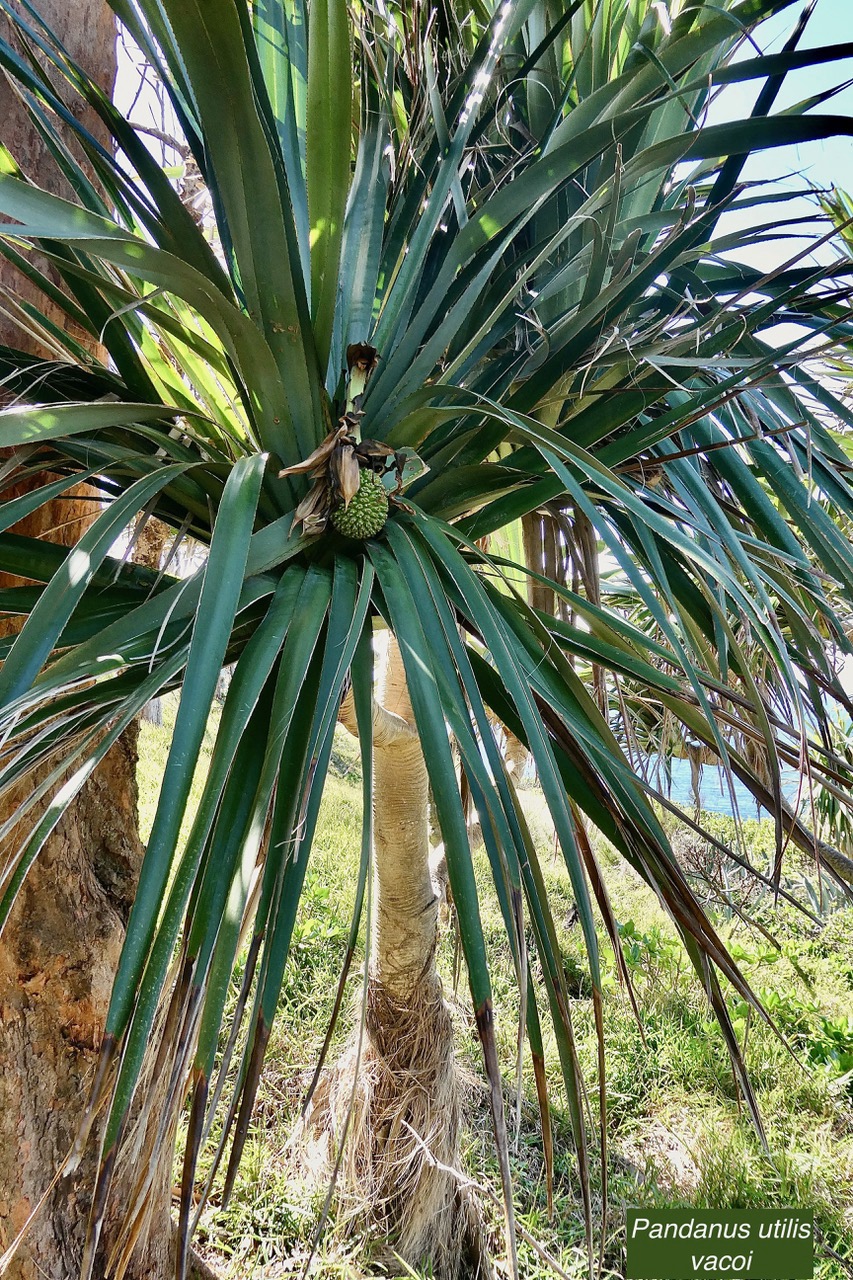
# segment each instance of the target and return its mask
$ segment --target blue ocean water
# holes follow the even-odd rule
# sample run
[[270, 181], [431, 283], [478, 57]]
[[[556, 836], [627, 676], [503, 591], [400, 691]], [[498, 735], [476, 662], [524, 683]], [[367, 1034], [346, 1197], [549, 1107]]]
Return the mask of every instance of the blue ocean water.
[[[740, 818], [756, 818], [768, 815], [756, 802], [745, 786], [736, 779], [727, 780], [723, 770], [719, 766], [706, 765], [702, 767], [700, 787], [701, 809], [711, 812], [733, 816], [732, 790]], [[673, 758], [671, 762], [671, 782], [670, 799], [681, 807], [692, 809], [694, 802], [691, 787], [691, 772], [689, 760]], [[795, 769], [783, 770], [783, 793], [791, 804], [796, 804], [800, 776]], [[661, 781], [656, 783], [665, 794], [664, 776], [661, 770]], [[653, 760], [651, 778], [656, 779]]]

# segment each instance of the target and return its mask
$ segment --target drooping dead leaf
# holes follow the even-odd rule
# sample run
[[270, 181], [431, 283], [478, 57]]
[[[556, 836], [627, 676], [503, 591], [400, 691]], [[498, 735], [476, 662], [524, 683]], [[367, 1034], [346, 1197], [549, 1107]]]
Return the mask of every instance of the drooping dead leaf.
[[[326, 479], [320, 479], [315, 481], [311, 488], [296, 508], [291, 526], [291, 530], [301, 523], [306, 534], [313, 532], [321, 532], [325, 525], [330, 505], [328, 484]], [[314, 528], [319, 520], [319, 529]]]
[[318, 447], [303, 461], [281, 470], [278, 474], [280, 478], [297, 474], [305, 474], [323, 467], [327, 464], [337, 444], [347, 433], [347, 425], [341, 425], [327, 435]]

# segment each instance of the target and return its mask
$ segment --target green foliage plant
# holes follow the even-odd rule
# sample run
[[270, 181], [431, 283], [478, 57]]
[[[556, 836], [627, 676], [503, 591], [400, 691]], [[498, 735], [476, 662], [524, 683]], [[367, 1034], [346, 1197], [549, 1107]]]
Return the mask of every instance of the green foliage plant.
[[[652, 888], [673, 921], [727, 1044], [739, 1090], [763, 1131], [722, 987], [762, 1010], [679, 868], [621, 725], [620, 689], [638, 689], [723, 762], [777, 818], [774, 877], [789, 843], [815, 845], [782, 796], [780, 766], [804, 760], [831, 787], [835, 760], [820, 734], [828, 701], [850, 706], [834, 670], [853, 596], [848, 409], [815, 379], [803, 350], [847, 341], [848, 260], [817, 267], [804, 249], [774, 272], [743, 264], [751, 245], [785, 231], [786, 196], [742, 181], [750, 153], [853, 132], [825, 99], [774, 110], [785, 75], [805, 65], [832, 69], [850, 46], [799, 50], [803, 22], [789, 0], [487, 0], [435, 7], [308, 0], [110, 0], [159, 77], [212, 201], [215, 236], [196, 223], [136, 130], [69, 58], [33, 4], [0, 2], [20, 38], [0, 53], [75, 196], [66, 201], [34, 187], [8, 150], [0, 152], [3, 250], [68, 318], [67, 329], [31, 308], [21, 322], [51, 336], [54, 360], [0, 349], [0, 379], [15, 401], [0, 414], [0, 448], [13, 451], [15, 474], [53, 477], [0, 509], [0, 568], [36, 585], [0, 590], [0, 607], [27, 618], [18, 637], [2, 641], [0, 788], [13, 787], [48, 760], [53, 766], [3, 832], [45, 797], [50, 802], [3, 870], [1, 921], [57, 820], [111, 744], [151, 697], [180, 689], [179, 708], [78, 1151], [103, 1113], [101, 1171], [89, 1229], [90, 1269], [118, 1146], [133, 1107], [149, 1119], [151, 1164], [172, 1158], [173, 1116], [190, 1095], [180, 1234], [189, 1235], [196, 1163], [214, 1104], [224, 1104], [237, 1167], [287, 962], [341, 700], [351, 681], [360, 738], [370, 740], [373, 629], [390, 628], [399, 644], [441, 828], [470, 994], [489, 1078], [497, 1144], [506, 1145], [488, 960], [450, 734], [478, 815], [516, 969], [530, 1049], [541, 1056], [543, 1018], [555, 1028], [591, 1240], [594, 1229], [584, 1097], [561, 958], [541, 868], [495, 740], [494, 719], [531, 751], [574, 893], [599, 1028], [602, 984], [596, 911], [619, 955], [619, 935], [585, 823], [597, 829]], [[310, 492], [304, 464], [338, 435], [389, 461], [390, 516], [376, 535], [357, 542], [294, 519]], [[143, 511], [207, 547], [206, 564], [185, 581], [116, 561], [110, 551], [122, 527]], [[72, 552], [8, 533], [13, 523], [85, 476], [106, 504]], [[584, 529], [585, 572], [550, 574], [554, 611], [533, 607], [518, 584], [544, 575], [544, 561], [506, 556], [520, 518], [547, 510], [558, 523], [563, 562]], [[211, 1074], [242, 931], [248, 928], [250, 981], [236, 1014], [247, 1022], [232, 1089]], [[194, 821], [180, 842], [192, 774], [223, 664], [235, 664]], [[708, 105], [730, 85], [756, 90], [749, 117], [710, 124]], [[759, 55], [752, 43], [764, 20], [790, 9], [794, 32], [779, 53]], [[602, 589], [600, 566], [645, 608], [655, 628], [642, 627]], [[146, 1095], [139, 1072], [154, 1031], [165, 1096]], [[68, 103], [76, 95], [97, 111], [114, 150], [87, 133]], [[328, 482], [330, 505], [353, 488], [355, 451]], [[109, 362], [92, 361], [74, 341], [74, 325], [105, 343]], [[364, 349], [377, 353], [375, 370], [353, 382]], [[363, 755], [365, 814], [373, 797], [369, 752]], [[784, 320], [796, 335], [774, 343], [766, 331]], [[843, 874], [850, 865], [820, 844], [817, 852]], [[512, 1189], [503, 1160], [504, 1198], [512, 1221]], [[371, 857], [365, 821], [360, 883]]]

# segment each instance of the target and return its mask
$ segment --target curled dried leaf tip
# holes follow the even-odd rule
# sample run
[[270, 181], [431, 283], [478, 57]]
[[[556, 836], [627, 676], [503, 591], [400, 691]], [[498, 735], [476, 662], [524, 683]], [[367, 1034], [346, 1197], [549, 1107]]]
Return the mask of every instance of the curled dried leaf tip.
[[346, 352], [347, 368], [349, 373], [356, 369], [368, 376], [375, 368], [378, 361], [378, 350], [367, 343], [355, 343], [348, 346]]
[[347, 435], [348, 429], [346, 424], [341, 424], [326, 436], [319, 446], [304, 460], [289, 467], [284, 468], [278, 472], [279, 478], [292, 475], [323, 471], [337, 443]]
[[310, 475], [314, 483], [295, 510], [292, 528], [302, 524], [304, 534], [315, 535], [322, 534], [332, 514], [347, 510], [361, 487], [363, 473], [371, 473], [371, 480], [395, 471], [397, 479], [396, 489], [388, 496], [400, 506], [404, 505], [398, 496], [404, 484], [403, 468], [409, 468], [414, 456], [411, 450], [397, 451], [383, 442], [371, 439], [360, 441], [355, 433], [353, 414], [345, 414], [339, 424], [305, 460], [281, 470], [278, 477], [305, 474]]

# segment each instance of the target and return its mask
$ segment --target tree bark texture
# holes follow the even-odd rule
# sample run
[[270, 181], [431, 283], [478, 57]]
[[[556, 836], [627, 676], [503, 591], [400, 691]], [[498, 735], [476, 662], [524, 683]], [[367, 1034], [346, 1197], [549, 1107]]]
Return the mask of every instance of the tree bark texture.
[[428, 813], [429, 783], [427, 769], [415, 724], [399, 647], [392, 638], [378, 695], [380, 712], [374, 722], [374, 936], [372, 952], [372, 976], [397, 998], [404, 999], [433, 972], [437, 939], [439, 899], [431, 876]]
[[[333, 1152], [350, 1124], [338, 1181], [340, 1219], [363, 1223], [390, 1240], [401, 1258], [443, 1280], [485, 1274], [479, 1214], [453, 1171], [458, 1166], [463, 1097], [455, 1056], [453, 1016], [444, 999], [436, 962], [440, 900], [431, 870], [428, 809], [429, 781], [397, 642], [391, 637], [377, 690], [373, 716], [373, 925], [364, 1044], [353, 1043], [316, 1094], [318, 1127], [331, 1133]], [[348, 729], [357, 733], [351, 695], [342, 705], [341, 718]]]
[[[70, 1183], [50, 1186], [69, 1149], [91, 1078], [142, 854], [137, 828], [136, 733], [130, 730], [113, 749], [53, 834], [26, 880], [0, 941], [0, 1252], [8, 1248], [42, 1198], [46, 1197], [6, 1275], [12, 1280], [72, 1280], [78, 1270], [94, 1170], [92, 1155]], [[110, 93], [115, 75], [115, 21], [104, 0], [41, 0], [39, 10], [78, 62]], [[59, 195], [69, 194], [6, 79], [0, 80], [1, 137], [29, 179]], [[98, 507], [76, 489], [15, 528], [14, 532], [73, 546]], [[50, 315], [50, 306], [7, 263], [0, 261], [0, 291], [33, 301]], [[153, 1278], [164, 1274], [171, 1244], [168, 1230], [132, 1271]], [[41, 354], [36, 340], [0, 319], [0, 341]], [[23, 833], [19, 827], [4, 841], [0, 861], [13, 854]], [[0, 498], [6, 500], [44, 480], [32, 480], [15, 488], [13, 475]], [[13, 812], [27, 786], [1, 803], [0, 821]], [[18, 630], [21, 619], [0, 619], [0, 635]], [[99, 134], [97, 122], [85, 113], [85, 125]], [[8, 37], [9, 21], [0, 17], [0, 30]]]

